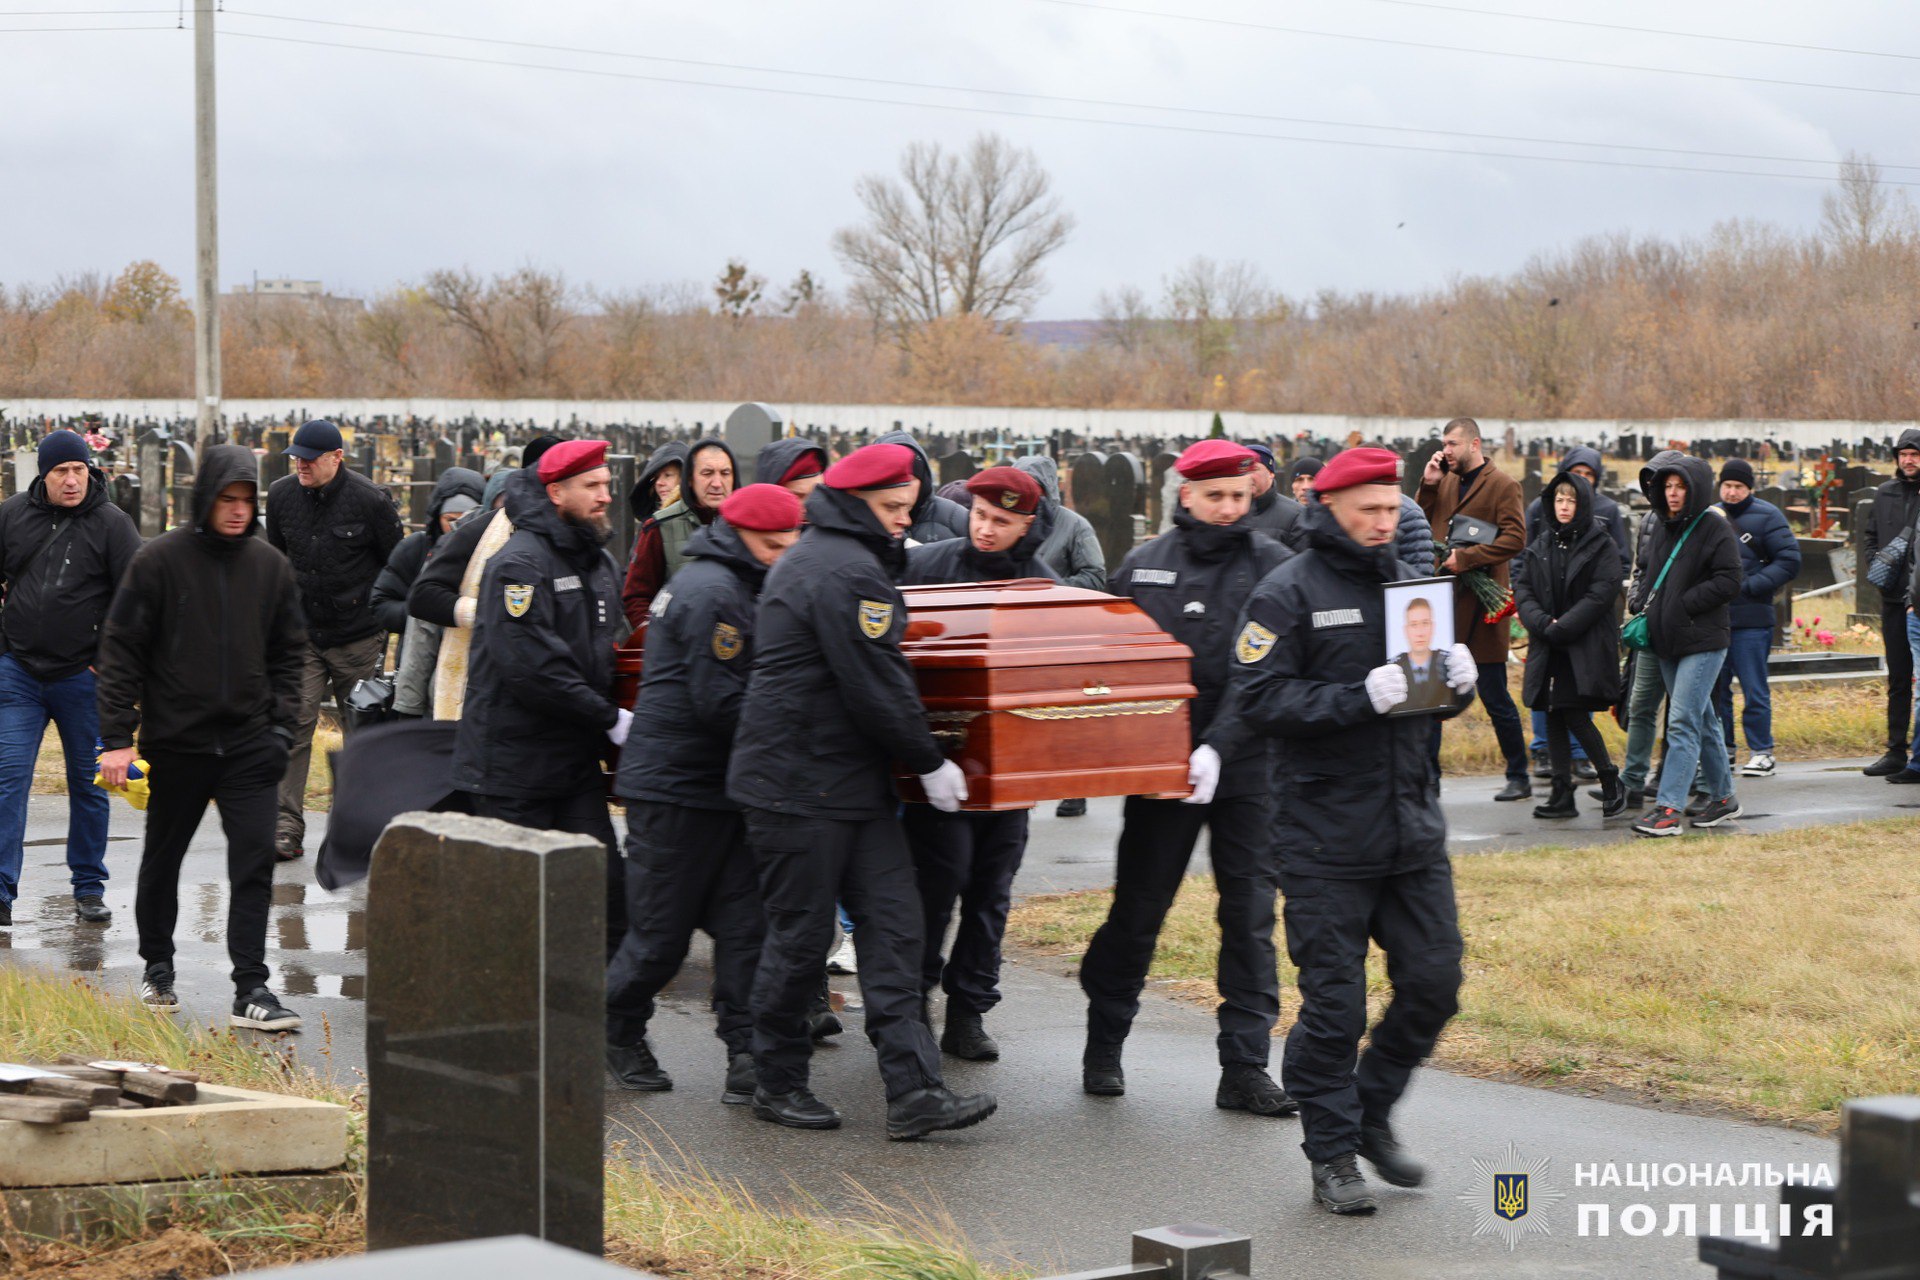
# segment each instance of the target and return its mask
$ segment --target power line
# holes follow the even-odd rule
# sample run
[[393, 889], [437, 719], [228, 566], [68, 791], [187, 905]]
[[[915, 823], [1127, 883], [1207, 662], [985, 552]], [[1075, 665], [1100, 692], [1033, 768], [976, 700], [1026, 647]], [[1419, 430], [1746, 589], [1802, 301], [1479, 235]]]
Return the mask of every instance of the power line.
[[[0, 17], [66, 17], [112, 15], [172, 13], [173, 9], [159, 8], [133, 8], [128, 9], [56, 10], [0, 10]], [[113, 28], [71, 28], [76, 29], [117, 29]], [[137, 29], [165, 29], [161, 28], [132, 28]]]
[[1495, 10], [1435, 2], [1431, 0], [1371, 0], [1371, 2], [1409, 8], [1614, 31], [1800, 51], [1920, 61], [1920, 54], [1880, 50], [1847, 48], [1692, 31], [1647, 27], [1601, 21]]
[[97, 32], [177, 30], [175, 26], [161, 25], [107, 25], [103, 26], [10, 27], [0, 27], [0, 34], [61, 32]]
[[1530, 61], [1726, 81], [1914, 98], [1920, 96], [1920, 91], [1868, 86], [1804, 81], [1677, 68], [1661, 67], [1463, 46], [1379, 36], [1353, 34], [1157, 10], [1141, 9], [1093, 2], [1089, 0], [1039, 0], [1043, 3], [1101, 12], [1150, 17], [1309, 37]]
[[[1835, 159], [1782, 156], [1414, 127], [1057, 95], [789, 69], [778, 67], [721, 62], [407, 28], [232, 10], [229, 15], [273, 21], [317, 25], [406, 36], [750, 73], [761, 73], [900, 88], [1011, 97], [1063, 104], [1252, 120], [1273, 123], [1450, 137], [1479, 141], [1588, 148], [1773, 163], [1833, 166]], [[1920, 170], [1920, 165], [1884, 164], [1882, 168]]]
[[[1759, 171], [1604, 159], [1439, 147], [1368, 140], [1323, 138], [1148, 121], [1131, 121], [1001, 108], [863, 96], [770, 86], [736, 84], [670, 76], [486, 58], [221, 29], [221, 36], [286, 44], [366, 52], [475, 65], [537, 70], [607, 79], [711, 88], [806, 99], [935, 110], [957, 113], [1088, 124], [1179, 133], [1445, 155], [1544, 162], [1670, 172], [1699, 175], [1830, 181], [1826, 175]], [[1882, 179], [1883, 185], [1920, 187], [1920, 181]]]

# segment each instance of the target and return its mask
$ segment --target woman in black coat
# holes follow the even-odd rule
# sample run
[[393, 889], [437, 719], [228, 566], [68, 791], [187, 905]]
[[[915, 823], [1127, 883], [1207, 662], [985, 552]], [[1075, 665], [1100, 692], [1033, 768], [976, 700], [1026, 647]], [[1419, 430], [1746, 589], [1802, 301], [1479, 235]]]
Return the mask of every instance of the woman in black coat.
[[1523, 700], [1529, 708], [1546, 712], [1551, 782], [1550, 799], [1534, 809], [1535, 818], [1556, 819], [1577, 817], [1572, 779], [1570, 738], [1577, 739], [1598, 773], [1606, 818], [1624, 812], [1626, 795], [1591, 713], [1608, 709], [1617, 701], [1620, 672], [1618, 602], [1624, 572], [1619, 553], [1608, 530], [1593, 519], [1594, 493], [1586, 479], [1566, 472], [1554, 477], [1542, 493], [1542, 530], [1517, 560], [1512, 582], [1518, 614], [1531, 637], [1523, 678]]

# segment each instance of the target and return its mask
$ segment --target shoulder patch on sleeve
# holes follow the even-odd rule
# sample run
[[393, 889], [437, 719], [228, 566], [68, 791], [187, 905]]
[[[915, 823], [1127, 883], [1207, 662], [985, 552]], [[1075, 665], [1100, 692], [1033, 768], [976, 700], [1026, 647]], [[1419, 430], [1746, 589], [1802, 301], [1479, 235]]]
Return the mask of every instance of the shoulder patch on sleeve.
[[716, 622], [711, 639], [711, 649], [715, 657], [721, 661], [729, 661], [738, 656], [743, 647], [743, 636], [738, 628], [725, 622]]
[[510, 617], [519, 618], [525, 615], [530, 607], [534, 596], [534, 586], [529, 584], [506, 584], [503, 589], [504, 602], [506, 611]]
[[889, 602], [861, 599], [857, 606], [857, 619], [860, 630], [868, 639], [879, 639], [887, 633], [893, 620], [894, 606]]
[[1239, 663], [1250, 665], [1261, 661], [1272, 648], [1277, 638], [1274, 632], [1256, 622], [1249, 620], [1243, 627], [1236, 641], [1235, 652]]

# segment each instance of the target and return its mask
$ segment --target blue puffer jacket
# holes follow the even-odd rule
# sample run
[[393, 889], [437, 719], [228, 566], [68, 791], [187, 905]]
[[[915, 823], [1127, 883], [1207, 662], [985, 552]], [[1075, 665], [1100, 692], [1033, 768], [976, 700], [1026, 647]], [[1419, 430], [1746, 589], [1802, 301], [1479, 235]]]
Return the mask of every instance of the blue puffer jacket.
[[[1403, 494], [1401, 502], [1401, 515], [1396, 538], [1396, 555], [1399, 560], [1412, 567], [1421, 578], [1434, 575], [1436, 561], [1433, 532], [1424, 512], [1415, 500]], [[1292, 550], [1299, 551], [1306, 547], [1306, 521], [1297, 520], [1281, 541]], [[1310, 506], [1318, 502], [1318, 494], [1308, 489], [1306, 505]]]
[[1721, 503], [1738, 537], [1743, 576], [1742, 591], [1730, 607], [1730, 624], [1735, 629], [1773, 627], [1776, 621], [1773, 600], [1775, 593], [1798, 577], [1802, 562], [1801, 551], [1784, 512], [1771, 503], [1750, 496], [1736, 504]]

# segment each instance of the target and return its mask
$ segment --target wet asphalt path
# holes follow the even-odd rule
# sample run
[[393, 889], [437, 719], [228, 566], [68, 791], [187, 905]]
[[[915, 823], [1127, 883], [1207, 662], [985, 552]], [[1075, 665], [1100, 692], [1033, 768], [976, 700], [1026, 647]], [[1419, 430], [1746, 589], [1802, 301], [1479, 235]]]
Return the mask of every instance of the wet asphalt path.
[[[1389, 1192], [1384, 1213], [1373, 1221], [1336, 1221], [1311, 1209], [1296, 1124], [1217, 1111], [1210, 1102], [1216, 1075], [1212, 1020], [1205, 1011], [1150, 997], [1128, 1051], [1129, 1097], [1115, 1101], [1084, 1098], [1077, 1086], [1083, 1007], [1075, 984], [1040, 965], [1009, 964], [993, 1025], [1007, 1052], [1002, 1064], [952, 1064], [955, 1086], [996, 1090], [1004, 1112], [981, 1128], [915, 1145], [884, 1142], [882, 1101], [851, 980], [835, 980], [853, 1002], [848, 1035], [816, 1056], [816, 1089], [847, 1112], [848, 1126], [835, 1135], [782, 1131], [717, 1103], [721, 1054], [700, 996], [706, 975], [696, 956], [656, 1019], [656, 1046], [682, 1085], [670, 1095], [608, 1094], [609, 1140], [642, 1138], [774, 1199], [810, 1196], [841, 1210], [857, 1210], [861, 1186], [889, 1201], [944, 1209], [980, 1248], [1032, 1266], [1072, 1269], [1123, 1261], [1130, 1229], [1197, 1218], [1254, 1232], [1260, 1274], [1382, 1277], [1699, 1275], [1684, 1237], [1578, 1239], [1572, 1212], [1574, 1160], [1745, 1161], [1826, 1158], [1830, 1143], [1774, 1129], [1688, 1117], [1427, 1071], [1408, 1100], [1403, 1123], [1409, 1141], [1436, 1158], [1436, 1182], [1427, 1192]], [[364, 886], [336, 895], [316, 887], [308, 859], [279, 869], [268, 938], [275, 987], [309, 1022], [295, 1049], [319, 1069], [351, 1081], [364, 1064]], [[131, 910], [142, 818], [119, 802], [113, 806], [109, 927], [84, 926], [71, 919], [63, 859], [64, 799], [32, 798], [23, 894], [0, 944], [11, 961], [79, 974], [113, 991], [133, 991], [139, 978]], [[1920, 796], [1859, 775], [1859, 761], [1785, 765], [1777, 778], [1741, 784], [1752, 817], [1701, 838], [1723, 839], [1920, 810]], [[185, 862], [177, 970], [186, 1015], [222, 1023], [231, 994], [221, 933], [225, 907], [222, 845], [211, 813]], [[1553, 1236], [1506, 1245], [1472, 1235], [1472, 1213], [1454, 1199], [1472, 1180], [1471, 1160], [1497, 1158], [1511, 1140], [1529, 1160], [1549, 1155], [1565, 1200], [1550, 1215]], [[1451, 779], [1444, 793], [1456, 854], [1632, 839], [1624, 821], [1535, 822], [1524, 805], [1492, 804], [1497, 779]], [[1083, 819], [1055, 819], [1049, 805], [1036, 812], [1028, 857], [1015, 888], [1023, 895], [1108, 885], [1120, 802], [1096, 799]], [[1651, 1200], [1707, 1200], [1733, 1191], [1656, 1194]], [[1650, 1197], [1608, 1190], [1618, 1208]], [[311, 816], [309, 847], [317, 847], [325, 816]]]

